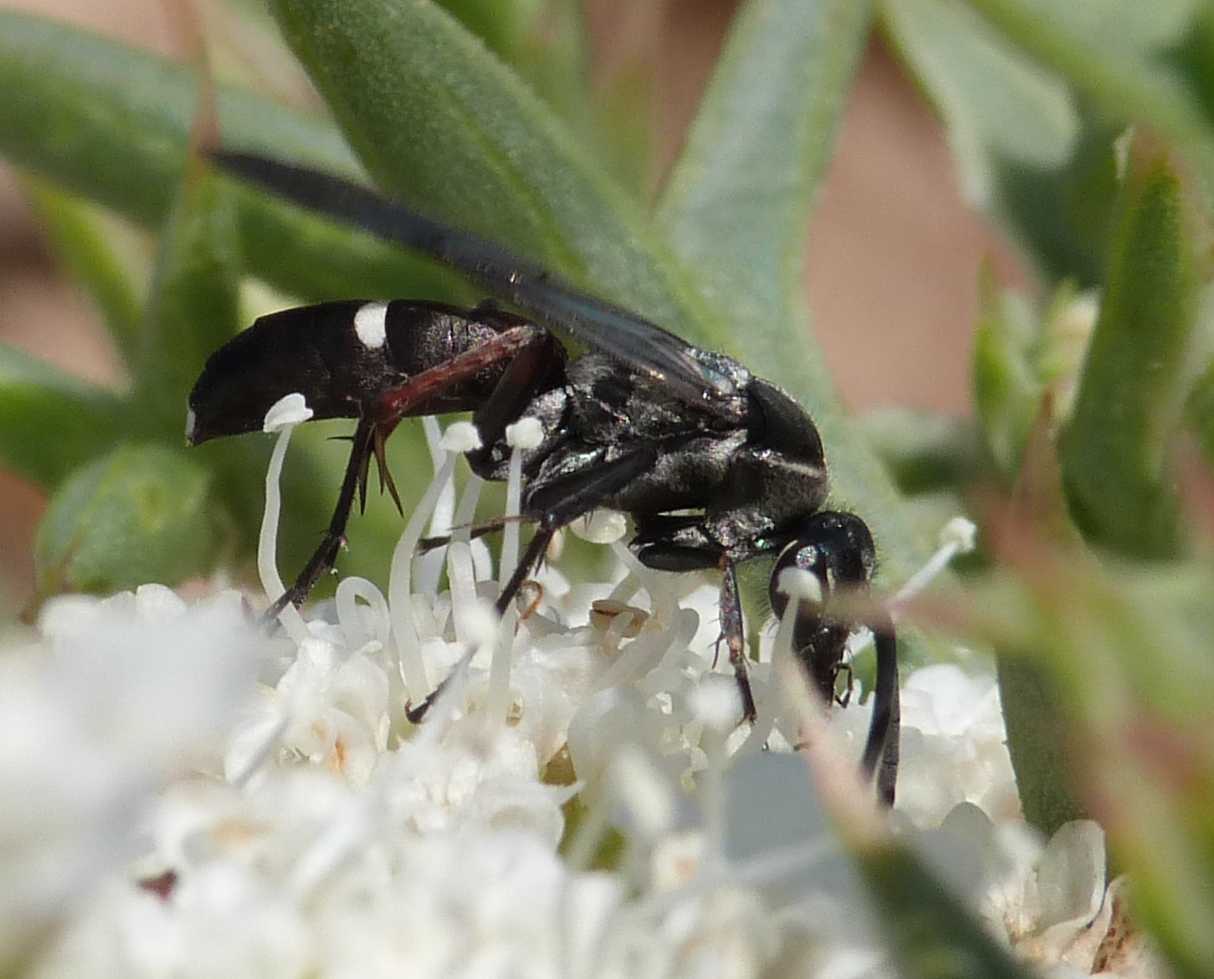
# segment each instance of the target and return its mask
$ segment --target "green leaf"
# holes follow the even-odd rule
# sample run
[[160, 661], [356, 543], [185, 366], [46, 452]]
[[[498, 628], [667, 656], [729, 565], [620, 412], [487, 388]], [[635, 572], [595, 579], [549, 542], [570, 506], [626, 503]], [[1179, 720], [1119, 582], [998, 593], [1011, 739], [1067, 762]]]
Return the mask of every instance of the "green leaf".
[[1133, 0], [1086, 0], [1057, 4], [1044, 0], [887, 0], [883, 8], [889, 35], [948, 124], [948, 136], [970, 198], [986, 205], [1006, 224], [1050, 283], [1071, 280], [1088, 289], [1097, 283], [1104, 263], [1103, 246], [1116, 187], [1112, 149], [1113, 138], [1134, 120], [1158, 127], [1166, 118], [1173, 136], [1187, 140], [1209, 164], [1213, 145], [1191, 82], [1203, 59], [1193, 56], [1187, 77], [1169, 65], [1177, 46], [1188, 37], [1200, 0], [1167, 0], [1157, 5]]
[[609, 77], [596, 85], [591, 115], [582, 117], [590, 130], [585, 136], [592, 142], [602, 166], [620, 183], [640, 199], [647, 199], [652, 195], [656, 166], [656, 141], [653, 123], [657, 84], [654, 60], [636, 51], [631, 58], [613, 67]]
[[[0, 19], [0, 77], [9, 96], [0, 107], [0, 126], [6, 151], [14, 160], [35, 170], [45, 168], [51, 176], [144, 222], [156, 224], [166, 214], [183, 171], [188, 131], [196, 106], [196, 82], [187, 68], [63, 25], [7, 10]], [[222, 89], [218, 95], [223, 133], [258, 146], [349, 173], [357, 171], [335, 132], [321, 121], [280, 108], [249, 93]]]
[[181, 452], [154, 445], [122, 445], [74, 473], [55, 494], [37, 534], [35, 556], [38, 590], [43, 597], [65, 591], [108, 593], [155, 580], [170, 585], [211, 570], [224, 535], [210, 498], [211, 476]]
[[1052, 18], [1049, 26], [1055, 30], [1064, 27], [1078, 37], [1083, 37], [1091, 47], [1139, 60], [1146, 60], [1174, 45], [1184, 37], [1198, 9], [1204, 5], [1202, 0], [1153, 0], [1149, 5], [1130, 0], [1074, 0], [1062, 6], [1047, 0], [1021, 0], [1023, 7], [1043, 18]]
[[115, 344], [127, 363], [132, 363], [137, 343], [142, 306], [140, 291], [133, 278], [134, 271], [122, 257], [123, 249], [115, 239], [122, 237], [122, 231], [95, 206], [73, 195], [60, 191], [45, 181], [30, 178], [26, 183], [27, 194], [56, 255], [76, 282], [80, 284], [95, 302]]
[[961, 173], [962, 186], [969, 201], [986, 202], [992, 197], [997, 161], [1008, 160], [1037, 169], [1057, 169], [1070, 158], [1080, 128], [1073, 98], [1062, 81], [1043, 70], [1011, 45], [960, 0], [892, 0], [881, 7], [891, 37], [947, 123], [947, 135]]
[[1199, 2], [1197, 12], [1190, 30], [1181, 43], [1173, 47], [1167, 54], [1168, 60], [1172, 63], [1203, 106], [1208, 117], [1214, 112], [1214, 5]]
[[634, 59], [621, 65], [618, 51], [613, 51], [609, 76], [596, 78], [593, 93], [583, 8], [581, 0], [436, 0], [437, 4], [457, 19], [469, 32], [478, 36], [493, 55], [515, 71], [594, 155], [601, 165], [627, 188], [639, 192], [647, 190], [651, 160], [650, 130], [652, 89], [652, 67]]
[[[0, 126], [0, 151], [13, 162], [147, 225], [159, 228], [167, 215], [182, 175], [188, 134], [196, 103], [196, 85], [190, 70], [155, 56], [46, 20], [13, 11], [0, 11]], [[251, 270], [287, 293], [318, 298], [358, 295], [440, 295], [452, 278], [387, 245], [243, 189], [238, 192], [241, 245]], [[243, 90], [220, 87], [217, 96], [220, 125], [225, 141], [355, 176], [359, 171], [337, 132], [323, 120], [284, 108]]]
[[672, 174], [659, 213], [687, 267], [695, 270], [704, 295], [731, 323], [730, 345], [769, 371], [781, 364], [785, 382], [797, 393], [814, 392], [814, 401], [833, 402], [832, 387], [821, 358], [805, 337], [803, 262], [807, 223], [817, 185], [828, 162], [835, 129], [868, 32], [870, 5], [846, 0], [752, 0], [739, 14], [691, 131], [687, 145]]
[[276, 0], [272, 6], [289, 43], [309, 72], [365, 166], [385, 188], [431, 214], [503, 242], [598, 293], [639, 311], [686, 336], [721, 332], [719, 325], [704, 329], [712, 320], [636, 206], [606, 177], [547, 108], [518, 79], [444, 11], [427, 2], [399, 4], [383, 0]]
[[1017, 789], [1025, 819], [1049, 838], [1067, 821], [1091, 817], [1088, 811], [1076, 798], [1074, 792], [1076, 754], [1071, 736], [1073, 724], [1060, 700], [1055, 678], [1021, 651], [1001, 650], [996, 659], [1000, 697], [1007, 734], [1007, 744], [1015, 773]]
[[1177, 42], [1189, 23], [1195, 4], [1192, 0], [1169, 0], [1159, 5], [1142, 5], [1136, 0], [1087, 0], [1059, 5], [1048, 0], [969, 0], [970, 4], [1009, 39], [1038, 62], [1060, 74], [1100, 112], [1125, 124], [1141, 122], [1176, 142], [1198, 165], [1207, 197], [1214, 191], [1214, 136], [1201, 106], [1179, 75], [1158, 54], [1161, 47]]
[[1088, 538], [1128, 556], [1157, 558], [1176, 555], [1181, 543], [1177, 502], [1166, 469], [1168, 443], [1177, 428], [1193, 376], [1205, 364], [1195, 331], [1200, 293], [1206, 282], [1206, 229], [1173, 158], [1155, 142], [1137, 137], [1132, 147], [1113, 240], [1103, 303], [1088, 352], [1073, 414], [1060, 445], [1064, 479], [1075, 520]]
[[730, 325], [728, 334], [698, 332], [689, 335], [700, 344], [723, 347], [800, 398], [821, 430], [830, 460], [835, 505], [858, 509], [883, 548], [882, 572], [889, 581], [904, 579], [933, 547], [936, 527], [917, 526], [900, 508], [900, 500], [883, 465], [842, 413], [821, 354], [811, 340], [803, 277], [806, 229], [815, 191], [829, 157], [834, 132], [868, 33], [871, 5], [850, 0], [752, 0], [739, 15], [659, 211], [687, 268], [695, 270], [702, 293]]
[[[489, 50], [503, 61], [513, 64], [526, 43], [525, 39], [535, 26], [535, 22], [544, 12], [545, 3], [534, 0], [436, 0], [437, 4], [459, 21], [469, 32], [478, 36]], [[560, 3], [560, 7], [568, 7], [568, 3]]]
[[198, 160], [184, 179], [162, 237], [136, 372], [136, 395], [140, 404], [144, 431], [174, 438], [183, 430], [186, 400], [209, 355], [240, 329], [239, 280], [241, 270], [235, 205], [226, 187]]
[[125, 419], [123, 402], [115, 395], [71, 376], [11, 346], [0, 344], [0, 460], [6, 468], [46, 488], [53, 488], [73, 469], [115, 444]]
[[[1002, 637], [994, 644], [1001, 703], [1007, 734], [1007, 747], [1015, 774], [1019, 798], [1027, 821], [1049, 836], [1068, 820], [1088, 817], [1076, 788], [1080, 767], [1072, 736], [1074, 720], [1068, 705], [1059, 695], [1059, 680], [1047, 668], [1025, 656], [1036, 649], [1032, 639]], [[1004, 563], [1018, 554], [1052, 546], [1077, 560], [1086, 553], [1067, 509], [1052, 419], [1047, 412], [1053, 399], [1046, 398], [1035, 419], [1013, 477], [1009, 503], [996, 525], [994, 554]], [[1032, 615], [1025, 611], [1026, 627]]]
[[576, 128], [589, 122], [589, 78], [585, 63], [586, 49], [581, 3], [576, 0], [437, 0], [438, 4], [454, 17], [470, 32], [478, 36], [493, 55], [513, 68], [566, 123]]

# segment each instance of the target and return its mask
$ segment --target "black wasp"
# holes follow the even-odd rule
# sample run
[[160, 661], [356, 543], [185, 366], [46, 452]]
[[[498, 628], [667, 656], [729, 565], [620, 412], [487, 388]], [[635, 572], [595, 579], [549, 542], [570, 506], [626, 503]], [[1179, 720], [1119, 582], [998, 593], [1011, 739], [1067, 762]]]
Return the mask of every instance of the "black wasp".
[[[541, 422], [542, 443], [524, 456], [523, 518], [535, 524], [535, 535], [496, 603], [502, 612], [537, 566], [556, 530], [599, 507], [629, 513], [636, 529], [631, 546], [645, 566], [674, 573], [708, 568], [721, 571], [720, 630], [736, 674], [747, 720], [756, 713], [746, 673], [736, 564], [759, 556], [777, 554], [770, 585], [771, 606], [780, 615], [788, 600], [776, 586], [780, 573], [793, 566], [815, 574], [825, 598], [838, 589], [867, 589], [874, 567], [874, 544], [865, 523], [853, 514], [824, 510], [828, 476], [820, 436], [810, 417], [789, 395], [727, 356], [700, 349], [626, 309], [592, 298], [493, 242], [447, 227], [343, 179], [253, 156], [226, 152], [214, 156], [221, 168], [290, 201], [444, 261], [525, 315], [508, 312], [490, 303], [470, 309], [417, 300], [328, 302], [263, 316], [211, 356], [189, 398], [189, 442], [261, 430], [267, 409], [286, 393], [301, 392], [317, 418], [357, 418], [353, 446], [331, 523], [318, 549], [272, 612], [303, 601], [321, 574], [333, 567], [356, 495], [365, 496], [369, 463], [374, 457], [395, 498], [383, 455], [384, 442], [403, 417], [471, 410], [483, 447], [468, 454], [472, 470], [485, 479], [506, 479], [509, 456], [504, 430], [525, 415]], [[800, 603], [793, 647], [824, 698], [833, 698], [847, 636], [859, 624], [873, 628], [877, 653], [875, 707], [863, 758], [865, 773], [877, 771], [880, 795], [892, 803], [898, 759], [898, 697], [895, 635], [887, 615], [860, 623], [827, 614], [819, 603]], [[591, 350], [570, 358], [552, 330], [567, 332]]]

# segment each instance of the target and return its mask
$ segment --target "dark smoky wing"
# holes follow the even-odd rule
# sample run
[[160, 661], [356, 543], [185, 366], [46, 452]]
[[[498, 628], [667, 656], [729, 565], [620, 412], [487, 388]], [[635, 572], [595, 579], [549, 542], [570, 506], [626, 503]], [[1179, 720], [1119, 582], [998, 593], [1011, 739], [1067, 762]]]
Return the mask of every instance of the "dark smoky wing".
[[216, 150], [212, 158], [224, 170], [302, 206], [436, 258], [462, 272], [495, 295], [514, 304], [548, 328], [568, 331], [593, 347], [666, 384], [673, 395], [694, 405], [705, 406], [736, 393], [726, 378], [719, 377], [695, 358], [696, 347], [633, 312], [582, 293], [560, 278], [491, 241], [452, 228], [417, 213], [370, 190], [339, 177], [253, 155]]
[[662, 382], [673, 395], [694, 404], [710, 402], [719, 396], [719, 384], [694, 357], [695, 348], [675, 335], [633, 312], [579, 292], [548, 272], [532, 267], [529, 278], [514, 284], [510, 299], [550, 328], [566, 330], [602, 352]]

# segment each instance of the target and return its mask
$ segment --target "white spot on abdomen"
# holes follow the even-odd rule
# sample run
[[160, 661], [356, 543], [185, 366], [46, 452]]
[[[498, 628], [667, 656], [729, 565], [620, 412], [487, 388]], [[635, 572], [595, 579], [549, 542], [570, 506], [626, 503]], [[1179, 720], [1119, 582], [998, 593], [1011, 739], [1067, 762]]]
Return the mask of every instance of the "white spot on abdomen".
[[386, 338], [386, 327], [387, 303], [381, 302], [372, 302], [364, 305], [357, 310], [354, 319], [354, 329], [361, 343], [368, 349], [379, 349], [384, 345]]

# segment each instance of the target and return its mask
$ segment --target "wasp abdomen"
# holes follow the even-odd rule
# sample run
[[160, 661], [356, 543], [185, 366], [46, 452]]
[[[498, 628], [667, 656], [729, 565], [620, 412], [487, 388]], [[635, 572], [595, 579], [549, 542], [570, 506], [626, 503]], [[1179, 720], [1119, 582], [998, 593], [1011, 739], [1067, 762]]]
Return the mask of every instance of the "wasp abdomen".
[[[261, 430], [266, 411], [285, 394], [302, 393], [316, 418], [358, 417], [364, 407], [386, 389], [480, 344], [502, 327], [495, 322], [482, 322], [474, 313], [432, 302], [351, 300], [319, 304], [267, 314], [215, 352], [209, 359], [190, 396], [186, 438], [193, 445], [213, 438]], [[499, 367], [446, 391], [441, 399], [426, 406], [427, 412], [467, 410], [485, 400], [503, 369]]]

